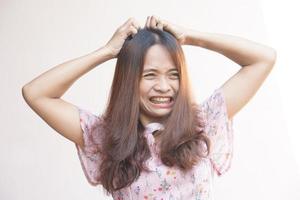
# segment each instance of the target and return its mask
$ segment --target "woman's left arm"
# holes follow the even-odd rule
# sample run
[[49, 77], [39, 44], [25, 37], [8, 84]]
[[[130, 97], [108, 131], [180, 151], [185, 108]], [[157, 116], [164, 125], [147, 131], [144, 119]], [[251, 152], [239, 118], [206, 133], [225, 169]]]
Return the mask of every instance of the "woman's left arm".
[[249, 40], [234, 36], [222, 34], [208, 33], [191, 30], [185, 30], [185, 37], [183, 45], [193, 45], [202, 47], [219, 53], [225, 56], [240, 65], [241, 69], [224, 83], [221, 87], [223, 91], [225, 98], [227, 109], [228, 117], [231, 118], [254, 96], [274, 66], [276, 59], [276, 51], [272, 48]]
[[274, 66], [276, 59], [276, 51], [272, 48], [246, 39], [239, 37], [229, 35], [201, 32], [173, 24], [166, 20], [160, 19], [156, 16], [152, 16], [147, 18], [145, 26], [149, 28], [157, 28], [171, 32], [181, 45], [190, 45], [199, 46], [220, 53], [238, 64], [242, 67], [239, 71], [227, 80], [221, 87], [225, 97], [228, 116], [229, 120], [254, 96]]

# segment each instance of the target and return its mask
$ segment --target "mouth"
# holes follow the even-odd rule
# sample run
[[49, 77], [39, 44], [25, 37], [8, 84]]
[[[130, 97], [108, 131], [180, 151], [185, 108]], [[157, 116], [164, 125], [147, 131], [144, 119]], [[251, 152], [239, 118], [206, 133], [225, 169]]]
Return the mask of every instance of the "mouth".
[[174, 102], [174, 98], [170, 96], [154, 96], [149, 99], [152, 104], [156, 107], [163, 108], [168, 108], [172, 106]]

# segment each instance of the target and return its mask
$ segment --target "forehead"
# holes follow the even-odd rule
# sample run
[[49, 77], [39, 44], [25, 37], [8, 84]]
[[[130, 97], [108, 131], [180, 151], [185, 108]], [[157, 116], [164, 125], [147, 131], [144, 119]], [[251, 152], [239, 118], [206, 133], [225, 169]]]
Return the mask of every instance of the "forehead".
[[148, 50], [145, 56], [144, 67], [144, 71], [146, 70], [148, 71], [152, 69], [157, 70], [165, 70], [176, 69], [175, 63], [173, 61], [170, 54], [167, 49], [163, 46], [158, 44], [151, 46]]

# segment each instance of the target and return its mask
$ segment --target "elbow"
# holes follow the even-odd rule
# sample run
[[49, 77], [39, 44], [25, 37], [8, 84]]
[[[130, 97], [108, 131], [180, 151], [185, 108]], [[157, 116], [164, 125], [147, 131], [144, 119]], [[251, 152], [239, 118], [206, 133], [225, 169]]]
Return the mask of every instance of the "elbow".
[[28, 85], [24, 85], [22, 88], [22, 95], [25, 101], [27, 102], [28, 100], [29, 94], [28, 96], [29, 91], [28, 93], [29, 87]]
[[270, 48], [266, 57], [266, 59], [265, 59], [269, 66], [272, 67], [275, 65], [277, 58], [277, 53], [275, 49], [271, 48]]
[[25, 101], [26, 101], [29, 105], [30, 101], [32, 101], [33, 98], [31, 97], [33, 96], [31, 90], [30, 86], [27, 84], [23, 86], [22, 89], [22, 95]]

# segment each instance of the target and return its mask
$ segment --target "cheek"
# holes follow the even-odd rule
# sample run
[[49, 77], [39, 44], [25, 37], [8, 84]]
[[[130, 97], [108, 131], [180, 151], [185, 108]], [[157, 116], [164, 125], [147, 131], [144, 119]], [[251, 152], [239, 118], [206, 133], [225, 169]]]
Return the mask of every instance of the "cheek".
[[140, 102], [144, 102], [147, 98], [147, 90], [146, 92], [145, 88], [141, 88], [140, 91], [140, 95], [139, 93], [140, 98]]
[[142, 81], [140, 84], [140, 91], [139, 91], [141, 96], [145, 96], [150, 92], [152, 85], [151, 83], [146, 81]]
[[176, 92], [179, 90], [179, 81], [175, 81], [172, 85], [173, 90]]

